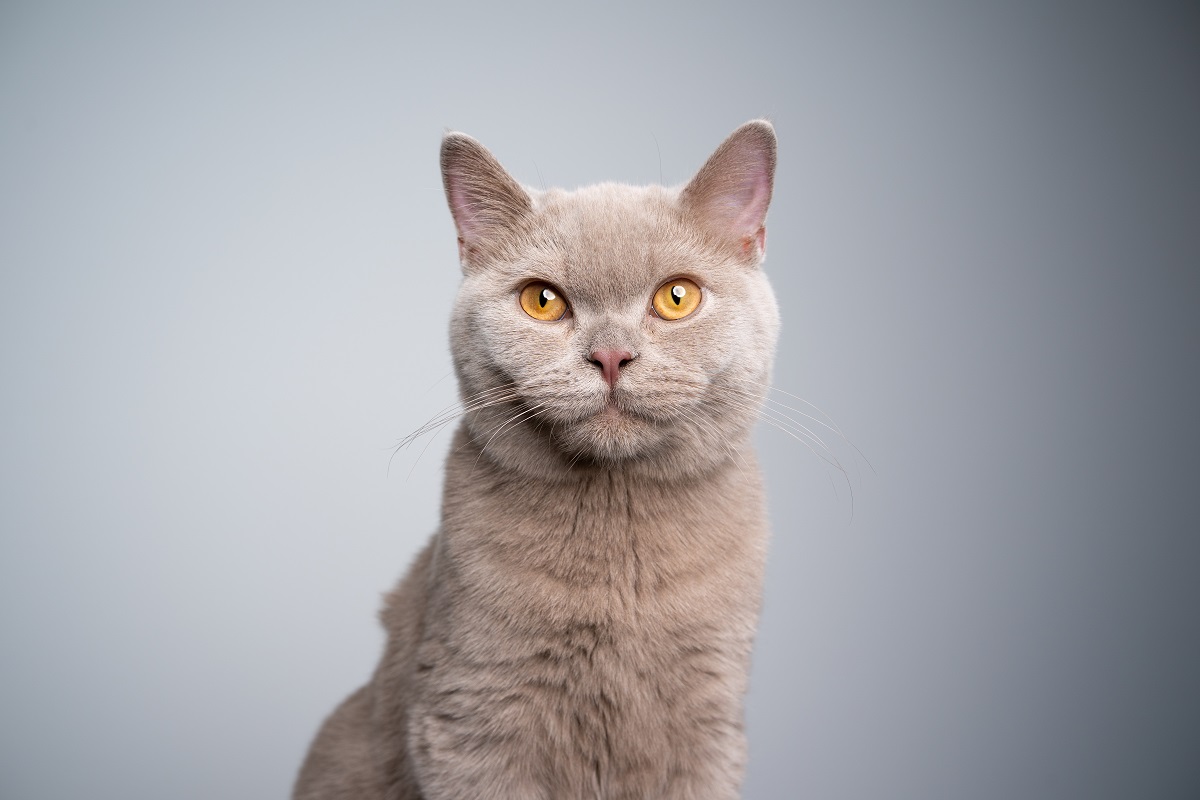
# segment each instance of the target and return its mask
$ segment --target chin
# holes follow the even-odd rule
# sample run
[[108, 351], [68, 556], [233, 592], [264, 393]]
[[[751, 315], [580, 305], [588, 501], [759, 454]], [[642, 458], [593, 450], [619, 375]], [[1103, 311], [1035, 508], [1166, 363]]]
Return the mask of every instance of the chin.
[[567, 434], [563, 436], [561, 443], [570, 454], [605, 462], [622, 462], [643, 459], [655, 452], [662, 445], [663, 431], [651, 421], [612, 405], [607, 405], [591, 416], [575, 423]]

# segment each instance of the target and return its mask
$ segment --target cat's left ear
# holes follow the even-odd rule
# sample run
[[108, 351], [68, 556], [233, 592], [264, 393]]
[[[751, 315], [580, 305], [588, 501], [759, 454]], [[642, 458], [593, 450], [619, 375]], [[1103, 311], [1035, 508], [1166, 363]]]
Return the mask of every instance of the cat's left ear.
[[532, 210], [531, 197], [483, 145], [468, 135], [449, 131], [442, 140], [440, 162], [446, 196], [458, 233], [460, 259], [465, 270], [471, 265], [476, 257], [502, 245]]
[[680, 195], [680, 201], [686, 215], [723, 243], [737, 246], [740, 254], [757, 264], [765, 255], [765, 219], [772, 192], [776, 160], [776, 138], [773, 127], [768, 121], [759, 119], [746, 123], [733, 132], [717, 149]]

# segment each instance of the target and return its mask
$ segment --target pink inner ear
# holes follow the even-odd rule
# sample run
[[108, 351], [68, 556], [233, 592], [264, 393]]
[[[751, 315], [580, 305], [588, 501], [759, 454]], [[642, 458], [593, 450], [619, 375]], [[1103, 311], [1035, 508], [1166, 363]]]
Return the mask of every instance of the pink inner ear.
[[466, 250], [473, 250], [498, 231], [511, 227], [525, 214], [531, 210], [531, 201], [528, 195], [483, 146], [466, 135], [450, 132], [443, 139], [441, 157], [442, 174], [447, 201], [456, 225], [462, 245]]
[[742, 239], [742, 249], [744, 254], [749, 255], [757, 250], [757, 256], [760, 260], [765, 258], [766, 252], [765, 240], [766, 238], [766, 231], [765, 227], [760, 227], [756, 234]]
[[449, 203], [452, 215], [459, 229], [460, 251], [465, 241], [475, 240], [480, 233], [477, 217], [478, 209], [469, 202], [466, 192], [461, 187], [461, 176], [451, 176], [448, 189]]
[[771, 193], [770, 180], [764, 164], [761, 171], [752, 170], [754, 165], [747, 164], [751, 169], [743, 169], [726, 176], [718, 176], [718, 185], [712, 187], [710, 195], [699, 204], [702, 215], [707, 218], [710, 225], [728, 232], [738, 239], [749, 239], [757, 236], [764, 223]]
[[737, 209], [730, 222], [738, 236], [757, 236], [763, 227], [771, 193], [771, 187], [766, 165], [761, 163], [754, 165], [759, 168], [741, 175], [742, 183], [732, 204]]
[[747, 250], [756, 245], [761, 250], [765, 240], [760, 238], [772, 192], [775, 160], [775, 141], [773, 132], [768, 123], [757, 121], [740, 127], [713, 154], [682, 194], [684, 202], [696, 219], [716, 235], [743, 243]]

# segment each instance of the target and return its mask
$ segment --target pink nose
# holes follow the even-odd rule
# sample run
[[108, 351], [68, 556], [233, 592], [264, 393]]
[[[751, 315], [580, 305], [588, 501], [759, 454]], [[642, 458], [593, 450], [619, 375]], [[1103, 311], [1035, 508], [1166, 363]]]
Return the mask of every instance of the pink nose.
[[603, 377], [610, 387], [614, 387], [619, 377], [620, 368], [624, 366], [635, 358], [635, 355], [627, 351], [609, 349], [595, 350], [589, 355], [589, 360], [601, 368]]

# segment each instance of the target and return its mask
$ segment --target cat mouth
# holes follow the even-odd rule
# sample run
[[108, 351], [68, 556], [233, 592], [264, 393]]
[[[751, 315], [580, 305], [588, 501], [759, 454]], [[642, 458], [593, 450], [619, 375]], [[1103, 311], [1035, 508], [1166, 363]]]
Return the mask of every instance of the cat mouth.
[[602, 415], [637, 417], [642, 417], [636, 407], [635, 398], [627, 393], [619, 392], [615, 386], [607, 392], [598, 413]]
[[631, 413], [621, 408], [615, 399], [610, 396], [598, 412], [597, 416], [603, 419], [616, 419], [629, 416]]
[[655, 420], [652, 415], [645, 413], [645, 409], [638, 408], [636, 402], [631, 402], [629, 398], [619, 398], [616, 392], [610, 391], [606, 396], [603, 402], [593, 414], [592, 419], [606, 427], [619, 426], [624, 429], [634, 426], [655, 424]]
[[587, 407], [579, 409], [579, 413], [576, 418], [578, 422], [590, 421], [594, 423], [600, 423], [606, 426], [624, 420], [628, 421], [641, 416], [625, 402], [618, 398], [618, 393], [612, 389], [600, 396], [594, 397]]
[[627, 412], [619, 404], [613, 393], [609, 392], [602, 402], [589, 414], [585, 418], [589, 417], [594, 420], [608, 420], [615, 419], [626, 416]]
[[605, 392], [602, 399], [598, 398], [593, 411], [586, 416], [598, 421], [626, 424], [639, 423], [656, 426], [671, 419], [674, 415], [663, 413], [666, 409], [656, 407], [655, 402], [647, 402], [636, 390], [626, 389], [617, 386]]

